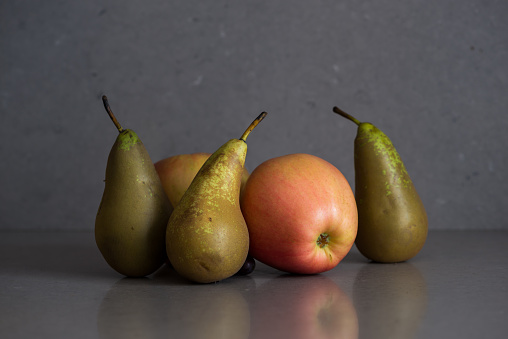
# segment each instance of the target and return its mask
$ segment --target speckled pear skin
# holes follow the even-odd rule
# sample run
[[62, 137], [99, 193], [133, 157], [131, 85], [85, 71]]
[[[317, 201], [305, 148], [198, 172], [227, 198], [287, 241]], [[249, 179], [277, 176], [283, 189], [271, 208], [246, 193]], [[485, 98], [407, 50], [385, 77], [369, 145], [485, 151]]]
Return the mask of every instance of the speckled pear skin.
[[358, 128], [354, 144], [355, 194], [358, 211], [358, 231], [355, 243], [360, 252], [367, 258], [377, 262], [388, 263], [407, 261], [416, 255], [424, 246], [428, 232], [428, 220], [424, 206], [403, 163], [391, 140], [380, 130], [371, 123], [361, 122], [348, 114], [335, 107], [334, 111], [356, 123]]
[[147, 151], [140, 139], [132, 130], [127, 129], [120, 132], [109, 154], [106, 170], [105, 188], [95, 221], [95, 237], [98, 248], [108, 264], [120, 274], [131, 277], [142, 277], [155, 272], [165, 261], [165, 230], [172, 208], [166, 195]]
[[223, 280], [237, 273], [244, 263], [248, 253], [249, 245], [248, 229], [240, 209], [239, 196], [247, 149], [247, 145], [244, 140], [232, 139], [219, 148], [204, 164], [177, 205], [169, 220], [166, 231], [166, 249], [168, 258], [176, 271], [184, 277], [194, 282], [207, 283]]

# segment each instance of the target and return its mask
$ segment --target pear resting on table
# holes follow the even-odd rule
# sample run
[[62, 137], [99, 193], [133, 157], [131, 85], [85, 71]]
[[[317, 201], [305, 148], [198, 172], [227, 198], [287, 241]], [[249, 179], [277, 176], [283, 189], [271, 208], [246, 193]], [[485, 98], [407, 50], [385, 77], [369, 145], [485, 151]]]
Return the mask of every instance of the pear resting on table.
[[163, 189], [158, 175], [146, 149], [136, 133], [129, 129], [123, 129], [110, 109], [107, 97], [103, 96], [103, 102], [107, 112], [117, 128], [119, 133], [108, 157], [105, 180], [105, 186], [101, 202], [97, 214], [95, 224], [95, 237], [98, 248], [108, 264], [120, 274], [131, 277], [140, 277], [148, 275], [160, 268], [165, 261], [165, 233], [167, 222], [172, 211], [171, 205]]
[[428, 220], [424, 206], [400, 157], [390, 139], [380, 130], [371, 123], [362, 122], [335, 106], [332, 111], [354, 122], [358, 127], [354, 145], [355, 189], [355, 195], [358, 211], [358, 233], [355, 242], [360, 252], [366, 257], [374, 261], [390, 263], [405, 261], [415, 256], [422, 248], [426, 240], [428, 229]]
[[249, 248], [249, 236], [247, 226], [241, 211], [239, 200], [241, 183], [247, 149], [246, 139], [254, 127], [267, 115], [265, 111], [256, 118], [239, 139], [233, 139], [227, 142], [211, 155], [203, 165], [195, 177], [173, 212], [168, 223], [166, 233], [166, 249], [169, 260], [176, 271], [184, 277], [195, 282], [206, 283], [223, 280], [237, 273], [244, 263], [247, 257]]

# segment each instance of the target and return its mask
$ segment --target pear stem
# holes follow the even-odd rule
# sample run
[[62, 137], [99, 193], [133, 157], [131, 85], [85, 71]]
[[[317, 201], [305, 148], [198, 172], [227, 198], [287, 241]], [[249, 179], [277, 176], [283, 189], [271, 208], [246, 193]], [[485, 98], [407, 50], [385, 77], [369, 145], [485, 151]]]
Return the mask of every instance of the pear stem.
[[333, 111], [338, 114], [354, 122], [355, 124], [360, 125], [361, 123], [361, 122], [352, 116], [342, 110], [336, 106], [334, 108], [333, 106]]
[[102, 99], [103, 103], [106, 110], [109, 116], [120, 133], [124, 131], [124, 130], [114, 115], [109, 105], [108, 99], [105, 94], [104, 96], [103, 94]]
[[252, 130], [264, 119], [267, 114], [267, 112], [262, 112], [250, 125], [243, 134], [239, 140], [246, 142], [246, 139]]

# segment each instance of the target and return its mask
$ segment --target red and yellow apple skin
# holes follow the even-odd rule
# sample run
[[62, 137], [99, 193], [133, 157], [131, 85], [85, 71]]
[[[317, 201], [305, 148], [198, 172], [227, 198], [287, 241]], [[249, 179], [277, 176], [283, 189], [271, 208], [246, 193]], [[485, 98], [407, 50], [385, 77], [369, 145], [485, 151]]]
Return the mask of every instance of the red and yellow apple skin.
[[332, 269], [348, 254], [356, 237], [358, 226], [358, 212], [353, 192], [347, 180], [337, 168], [321, 158], [307, 154], [291, 154], [267, 160], [259, 165], [250, 175], [241, 198], [241, 208], [249, 230], [250, 244], [250, 254], [256, 259], [270, 266], [286, 272], [301, 274], [317, 274]]

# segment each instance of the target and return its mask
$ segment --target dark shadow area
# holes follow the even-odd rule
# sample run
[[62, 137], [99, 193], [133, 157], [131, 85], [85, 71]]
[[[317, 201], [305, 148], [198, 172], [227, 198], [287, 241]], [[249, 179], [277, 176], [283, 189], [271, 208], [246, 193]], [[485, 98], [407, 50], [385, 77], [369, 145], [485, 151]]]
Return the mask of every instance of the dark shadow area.
[[96, 246], [93, 233], [89, 232], [75, 232], [71, 233], [55, 232], [26, 232], [14, 233], [6, 232], [0, 234], [0, 255], [2, 259], [2, 272], [14, 275], [35, 275], [40, 276], [47, 275], [52, 276], [65, 275], [89, 277], [107, 276], [110, 269], [102, 257]]

